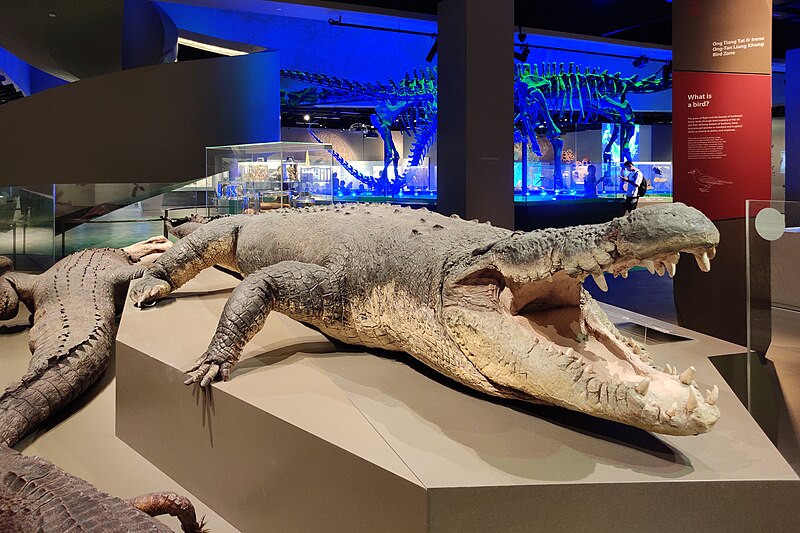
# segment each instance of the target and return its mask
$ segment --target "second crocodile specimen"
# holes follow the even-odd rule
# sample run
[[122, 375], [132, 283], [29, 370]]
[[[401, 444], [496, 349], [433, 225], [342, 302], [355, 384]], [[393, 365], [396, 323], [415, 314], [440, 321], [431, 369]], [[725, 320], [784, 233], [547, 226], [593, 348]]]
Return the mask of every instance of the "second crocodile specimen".
[[209, 348], [192, 369], [188, 381], [207, 386], [213, 379], [228, 378], [246, 343], [261, 329], [271, 309], [318, 327], [323, 333], [348, 343], [407, 352], [439, 372], [469, 386], [495, 396], [553, 404], [660, 433], [688, 435], [709, 431], [719, 417], [716, 386], [703, 396], [696, 383], [692, 366], [682, 373], [654, 366], [642, 346], [621, 335], [581, 284], [589, 274], [604, 288], [603, 272], [624, 275], [636, 264], [673, 275], [681, 251], [694, 254], [701, 269], [707, 270], [720, 236], [712, 223], [698, 211], [678, 203], [645, 208], [604, 224], [523, 233], [442, 216], [432, 212], [377, 205], [357, 205], [279, 211], [261, 215], [228, 217], [202, 225], [155, 261], [146, 276], [132, 285], [131, 298], [140, 306], [164, 297], [206, 268], [218, 264], [241, 272], [246, 277], [229, 298]]

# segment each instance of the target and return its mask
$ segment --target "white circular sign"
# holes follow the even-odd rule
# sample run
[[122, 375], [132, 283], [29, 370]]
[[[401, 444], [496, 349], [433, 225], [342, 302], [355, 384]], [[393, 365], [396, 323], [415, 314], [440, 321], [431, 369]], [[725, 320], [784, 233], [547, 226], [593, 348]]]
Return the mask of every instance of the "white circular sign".
[[764, 208], [755, 216], [755, 228], [758, 234], [764, 239], [770, 241], [774, 241], [780, 238], [783, 234], [785, 230], [785, 219], [784, 215], [774, 208]]

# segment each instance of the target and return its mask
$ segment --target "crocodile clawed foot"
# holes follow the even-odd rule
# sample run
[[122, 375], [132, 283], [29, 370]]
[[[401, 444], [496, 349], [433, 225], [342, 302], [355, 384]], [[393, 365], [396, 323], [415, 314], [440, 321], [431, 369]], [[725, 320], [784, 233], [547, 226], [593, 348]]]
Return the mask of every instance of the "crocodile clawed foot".
[[201, 387], [206, 387], [217, 378], [227, 382], [236, 360], [227, 356], [220, 354], [214, 354], [209, 350], [195, 362], [195, 364], [185, 372], [190, 376], [184, 382], [185, 385], [190, 385], [194, 383], [199, 383]]
[[172, 289], [169, 283], [163, 280], [148, 275], [134, 282], [131, 288], [130, 297], [133, 301], [136, 307], [142, 307], [154, 304], [157, 301], [169, 295]]

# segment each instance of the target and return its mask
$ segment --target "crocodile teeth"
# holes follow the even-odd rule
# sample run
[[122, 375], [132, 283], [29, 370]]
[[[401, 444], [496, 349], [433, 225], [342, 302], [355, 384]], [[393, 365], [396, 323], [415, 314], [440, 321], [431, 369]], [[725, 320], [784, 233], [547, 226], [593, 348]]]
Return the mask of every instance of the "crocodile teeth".
[[693, 389], [690, 388], [687, 402], [686, 407], [689, 413], [693, 412], [699, 405], [698, 400], [695, 394]]
[[608, 292], [608, 287], [604, 276], [602, 272], [598, 273], [591, 274], [595, 282], [600, 289], [605, 292]]
[[665, 267], [663, 263], [659, 262], [660, 263], [655, 264], [655, 269], [659, 276], [663, 276], [665, 272]]
[[706, 390], [706, 402], [711, 405], [716, 405], [719, 395], [719, 390], [717, 386], [718, 385], [714, 385], [712, 390]]
[[676, 273], [676, 263], [669, 262], [665, 262], [665, 265], [668, 273], [670, 277], [674, 277]]
[[696, 370], [694, 366], [689, 366], [684, 372], [680, 374], [680, 380], [683, 384], [690, 385], [694, 377]]
[[695, 254], [695, 258], [697, 262], [699, 268], [704, 272], [709, 272], [711, 268], [710, 261], [708, 253], [704, 251], [700, 254]]
[[665, 372], [668, 374], [672, 375], [672, 369], [671, 365], [667, 363], [665, 366]]
[[638, 355], [642, 353], [642, 349], [640, 345], [637, 342], [633, 347], [633, 349], [634, 353]]
[[666, 415], [670, 417], [674, 417], [677, 413], [678, 405], [677, 407], [677, 402], [673, 402], [673, 403], [670, 408], [666, 411]]
[[625, 279], [629, 278], [628, 277], [628, 270], [623, 270], [625, 271], [620, 272], [620, 275]]
[[648, 378], [644, 378], [640, 383], [636, 385], [635, 390], [639, 395], [644, 396], [647, 392], [649, 388], [650, 383], [650, 379]]
[[564, 351], [564, 355], [565, 355], [570, 358], [574, 358], [574, 353], [575, 353], [573, 348], [569, 347]]
[[709, 258], [712, 259], [715, 257], [716, 253], [716, 247], [712, 247], [708, 252]]
[[642, 262], [642, 265], [646, 267], [650, 274], [654, 274], [655, 270], [655, 266], [653, 261], [651, 260], [646, 260]]

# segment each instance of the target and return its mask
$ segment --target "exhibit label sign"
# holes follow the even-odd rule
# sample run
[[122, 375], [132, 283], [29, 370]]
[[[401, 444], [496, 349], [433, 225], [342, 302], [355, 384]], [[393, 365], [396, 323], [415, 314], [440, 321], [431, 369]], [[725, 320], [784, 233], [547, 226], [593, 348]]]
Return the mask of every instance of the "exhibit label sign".
[[673, 79], [673, 128], [682, 134], [674, 136], [675, 197], [680, 201], [699, 208], [712, 220], [744, 217], [744, 200], [751, 198], [769, 198], [771, 193], [771, 78], [763, 75], [692, 72], [676, 72]]
[[675, 199], [698, 208], [713, 220], [740, 218], [745, 216], [745, 199], [769, 198], [771, 193], [771, 0], [676, 0], [673, 4], [673, 147]]
[[673, 5], [673, 47], [674, 69], [680, 71], [691, 71], [771, 74], [772, 44], [771, 40], [772, 0], [674, 0]]

